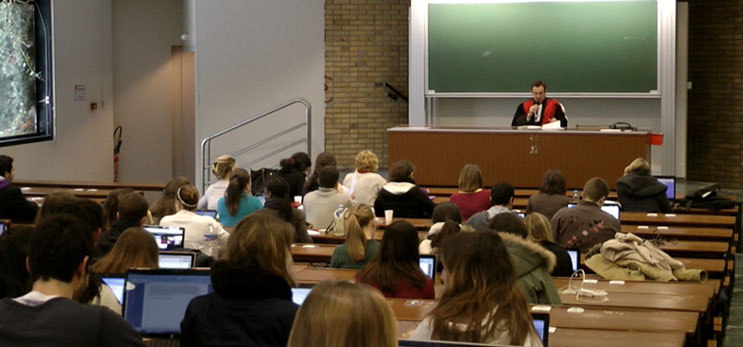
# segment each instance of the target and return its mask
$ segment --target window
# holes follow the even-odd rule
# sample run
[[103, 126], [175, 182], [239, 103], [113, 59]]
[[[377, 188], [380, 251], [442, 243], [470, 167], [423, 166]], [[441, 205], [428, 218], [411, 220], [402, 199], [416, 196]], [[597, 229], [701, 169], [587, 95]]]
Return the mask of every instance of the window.
[[52, 53], [51, 34], [51, 0], [0, 0], [0, 146], [39, 141], [51, 140], [53, 136]]

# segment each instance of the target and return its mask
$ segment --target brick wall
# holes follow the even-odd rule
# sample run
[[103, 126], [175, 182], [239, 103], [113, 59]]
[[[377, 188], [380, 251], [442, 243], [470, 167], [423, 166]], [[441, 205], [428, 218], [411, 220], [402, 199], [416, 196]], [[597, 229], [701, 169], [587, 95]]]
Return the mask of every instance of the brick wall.
[[693, 82], [693, 88], [688, 95], [688, 130], [687, 179], [694, 180], [719, 182], [722, 186], [730, 188], [743, 188], [743, 177], [741, 170], [743, 135], [743, 0], [694, 0], [689, 2], [689, 80]]
[[340, 167], [351, 168], [356, 154], [361, 150], [368, 149], [376, 153], [380, 160], [380, 167], [387, 167], [387, 143], [386, 128], [407, 123], [408, 104], [400, 98], [396, 101], [389, 98], [384, 83], [390, 84], [407, 96], [408, 84], [408, 16], [409, 0], [325, 0], [326, 115], [325, 120], [325, 150], [334, 153]]

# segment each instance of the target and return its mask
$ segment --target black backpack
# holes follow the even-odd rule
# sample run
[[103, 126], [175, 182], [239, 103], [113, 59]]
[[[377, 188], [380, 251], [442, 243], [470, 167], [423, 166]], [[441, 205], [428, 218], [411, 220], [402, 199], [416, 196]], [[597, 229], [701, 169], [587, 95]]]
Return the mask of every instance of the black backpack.
[[718, 196], [717, 193], [720, 189], [719, 184], [714, 184], [695, 191], [692, 195], [687, 195], [683, 200], [679, 202], [679, 205], [687, 209], [694, 208], [706, 209], [718, 211], [724, 209], [730, 209], [736, 207], [736, 201], [723, 197]]
[[252, 183], [251, 187], [251, 191], [254, 196], [265, 195], [266, 191], [265, 189], [267, 181], [272, 177], [279, 174], [279, 170], [275, 169], [266, 168], [262, 168], [258, 170], [250, 170], [251, 180]]

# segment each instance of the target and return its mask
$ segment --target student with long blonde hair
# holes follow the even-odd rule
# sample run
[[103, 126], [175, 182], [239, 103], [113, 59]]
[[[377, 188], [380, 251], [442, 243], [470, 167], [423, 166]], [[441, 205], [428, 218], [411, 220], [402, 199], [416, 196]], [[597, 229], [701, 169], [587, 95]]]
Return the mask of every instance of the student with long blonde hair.
[[226, 258], [215, 263], [211, 270], [211, 282], [215, 292], [192, 299], [187, 308], [181, 326], [182, 335], [181, 346], [221, 346], [225, 345], [246, 346], [285, 346], [288, 340], [291, 328], [298, 306], [292, 302], [291, 287], [297, 285], [291, 271], [291, 261], [290, 246], [295, 233], [290, 224], [272, 216], [263, 214], [254, 214], [240, 220], [228, 241]]
[[572, 263], [569, 255], [566, 250], [555, 243], [552, 234], [549, 220], [543, 215], [537, 212], [533, 212], [525, 217], [524, 221], [528, 234], [528, 239], [535, 242], [555, 255], [556, 260], [556, 264], [551, 273], [552, 276], [565, 277], [569, 277], [573, 274], [572, 267]]
[[223, 197], [230, 181], [230, 176], [236, 166], [236, 159], [229, 155], [220, 155], [213, 163], [211, 169], [212, 173], [217, 177], [217, 181], [209, 185], [198, 203], [198, 209], [203, 209], [216, 210], [218, 201], [222, 197]]
[[288, 347], [315, 347], [338, 346], [373, 347], [397, 347], [397, 321], [391, 308], [382, 295], [377, 291], [369, 286], [351, 283], [344, 281], [326, 281], [316, 286], [303, 303], [297, 314], [288, 343]]
[[363, 150], [356, 155], [354, 162], [355, 171], [346, 175], [343, 181], [343, 186], [348, 187], [353, 200], [357, 203], [362, 204], [373, 205], [381, 189], [387, 182], [382, 176], [377, 173], [379, 161], [377, 156], [371, 151], [367, 150]]
[[361, 269], [374, 258], [379, 248], [380, 243], [373, 239], [375, 228], [374, 219], [374, 215], [370, 207], [364, 204], [353, 206], [347, 213], [344, 226], [346, 233], [346, 242], [335, 249], [332, 256], [330, 265], [334, 268], [338, 268]]
[[499, 235], [491, 231], [469, 233], [459, 233], [451, 237], [443, 247], [442, 258], [444, 265], [443, 281], [446, 288], [436, 306], [420, 324], [413, 334], [412, 339], [423, 340], [442, 340], [475, 342], [504, 345], [541, 346], [541, 341], [534, 330], [526, 301], [517, 287], [513, 265], [507, 254], [506, 248]]

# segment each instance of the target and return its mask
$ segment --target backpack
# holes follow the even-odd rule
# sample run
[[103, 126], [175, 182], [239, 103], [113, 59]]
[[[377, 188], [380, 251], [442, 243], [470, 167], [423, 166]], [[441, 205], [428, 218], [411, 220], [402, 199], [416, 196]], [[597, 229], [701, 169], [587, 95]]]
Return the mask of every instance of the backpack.
[[265, 197], [266, 189], [266, 182], [272, 177], [278, 175], [279, 170], [267, 168], [262, 168], [258, 170], [250, 170], [251, 182], [251, 191], [255, 196], [264, 195]]
[[679, 202], [679, 205], [687, 209], [693, 208], [708, 209], [717, 211], [723, 209], [730, 209], [736, 207], [736, 201], [726, 198], [718, 196], [717, 193], [720, 189], [719, 184], [715, 184], [699, 189], [691, 195], [687, 195], [683, 200]]
[[327, 229], [325, 233], [331, 233], [335, 236], [345, 236], [346, 233], [345, 228], [345, 223], [346, 219], [350, 216], [350, 208], [344, 208], [342, 212], [337, 210], [333, 212], [333, 221]]

